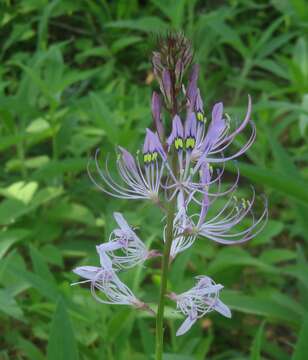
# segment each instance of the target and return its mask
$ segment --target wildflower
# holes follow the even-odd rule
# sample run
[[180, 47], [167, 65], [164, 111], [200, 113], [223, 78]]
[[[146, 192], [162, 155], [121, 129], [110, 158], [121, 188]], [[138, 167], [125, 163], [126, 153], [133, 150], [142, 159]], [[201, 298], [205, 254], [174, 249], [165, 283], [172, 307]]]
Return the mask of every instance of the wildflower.
[[[170, 255], [172, 260], [177, 254], [187, 249], [193, 244], [197, 237], [204, 237], [219, 243], [227, 245], [237, 244], [246, 242], [259, 234], [267, 223], [268, 213], [267, 201], [265, 199], [263, 211], [257, 219], [254, 213], [255, 193], [253, 189], [252, 199], [248, 200], [243, 198], [239, 199], [234, 195], [235, 191], [233, 185], [229, 190], [215, 194], [209, 192], [211, 182], [211, 173], [210, 168], [207, 164], [203, 164], [202, 171], [201, 182], [206, 189], [203, 194], [202, 200], [200, 203], [201, 207], [199, 213], [188, 216], [188, 210], [190, 199], [185, 202], [183, 193], [178, 194], [178, 210], [173, 223], [173, 238]], [[230, 192], [229, 198], [211, 217], [208, 213], [211, 206], [217, 198], [217, 196], [224, 195]], [[241, 230], [237, 230], [237, 227], [245, 221], [250, 223]], [[214, 196], [214, 200], [209, 199]], [[237, 186], [238, 178], [235, 183]], [[193, 194], [190, 198], [193, 199]]]
[[[204, 126], [205, 118], [200, 110], [198, 118], [199, 120], [198, 134], [195, 148], [191, 157], [201, 163], [206, 160], [209, 163], [219, 163], [234, 159], [245, 153], [255, 140], [256, 134], [255, 124], [250, 120], [251, 108], [251, 99], [248, 95], [248, 108], [244, 119], [240, 125], [232, 132], [230, 134], [230, 120], [229, 116], [223, 117], [223, 105], [221, 102], [214, 105], [212, 112], [212, 118], [207, 131], [205, 131]], [[224, 152], [232, 143], [235, 137], [245, 129], [248, 124], [250, 125], [252, 130], [249, 138], [243, 146], [236, 152], [234, 154], [225, 156]], [[199, 97], [199, 99], [199, 105], [201, 102]]]
[[[100, 267], [88, 266], [76, 267], [73, 272], [87, 280], [71, 284], [75, 285], [89, 282], [91, 286], [91, 292], [93, 296], [98, 302], [106, 304], [129, 305], [139, 309], [143, 309], [152, 312], [148, 305], [137, 299], [130, 289], [119, 279], [112, 267], [112, 262], [106, 254], [97, 248], [100, 258]], [[102, 297], [97, 294], [97, 290], [104, 296]]]
[[[253, 207], [255, 200], [255, 192], [252, 188], [253, 191], [251, 199], [247, 200], [243, 198], [240, 200], [234, 195], [229, 197], [225, 204], [218, 210], [214, 216], [208, 217], [208, 206], [206, 202], [203, 205], [200, 212], [198, 222], [195, 228], [192, 230], [195, 235], [201, 236], [219, 243], [228, 245], [246, 242], [258, 235], [260, 231], [262, 231], [267, 222], [268, 214], [268, 208], [266, 198], [264, 201], [264, 206], [262, 214], [256, 219], [253, 209]], [[237, 230], [237, 226], [245, 219], [251, 223], [242, 230]]]
[[[111, 260], [114, 266], [119, 269], [127, 269], [136, 266], [136, 265], [144, 262], [145, 260], [159, 255], [159, 254], [156, 250], [149, 251], [144, 244], [135, 233], [128, 224], [121, 213], [115, 212], [114, 217], [119, 227], [118, 229], [113, 230], [107, 243], [102, 244], [98, 246], [98, 253], [107, 253]], [[118, 255], [118, 251], [122, 253], [122, 255]]]
[[177, 306], [178, 311], [182, 313], [186, 316], [185, 320], [177, 331], [176, 336], [182, 335], [188, 331], [197, 320], [206, 314], [214, 310], [226, 317], [231, 318], [231, 311], [219, 298], [219, 292], [224, 287], [220, 284], [217, 284], [210, 278], [206, 276], [196, 276], [197, 282], [195, 286], [189, 290], [181, 294], [170, 293], [168, 296], [171, 300], [175, 301]]
[[126, 149], [119, 147], [120, 153], [117, 162], [117, 166], [119, 174], [123, 181], [124, 185], [117, 183], [110, 174], [106, 161], [106, 165], [104, 171], [100, 166], [98, 162], [98, 150], [95, 155], [95, 163], [97, 172], [103, 183], [101, 185], [94, 177], [88, 167], [88, 171], [90, 178], [99, 189], [108, 194], [115, 197], [125, 199], [149, 199], [155, 202], [159, 200], [159, 192], [164, 166], [164, 161], [167, 159], [157, 134], [154, 134], [151, 130], [147, 129], [143, 149], [144, 169], [142, 169], [137, 155], [136, 160]]

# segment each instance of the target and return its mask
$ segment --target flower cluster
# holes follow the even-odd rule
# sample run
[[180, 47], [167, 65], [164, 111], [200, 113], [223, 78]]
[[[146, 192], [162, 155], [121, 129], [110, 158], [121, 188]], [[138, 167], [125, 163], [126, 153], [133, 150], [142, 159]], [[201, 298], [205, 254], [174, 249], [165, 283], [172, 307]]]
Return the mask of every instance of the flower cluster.
[[[154, 52], [153, 59], [154, 72], [161, 89], [161, 96], [154, 92], [152, 99], [152, 113], [155, 130], [146, 129], [142, 151], [135, 156], [122, 147], [118, 147], [118, 154], [116, 165], [120, 181], [110, 174], [108, 157], [102, 165], [97, 150], [94, 161], [95, 166], [94, 171], [90, 162], [88, 170], [90, 179], [106, 194], [122, 199], [149, 200], [164, 211], [168, 208], [167, 217], [172, 219], [163, 229], [163, 246], [170, 249], [167, 253], [169, 265], [182, 252], [192, 246], [196, 240], [204, 238], [226, 245], [243, 243], [253, 238], [264, 228], [268, 215], [266, 199], [262, 200], [263, 208], [259, 216], [254, 215], [256, 198], [254, 188], [249, 199], [238, 198], [236, 194], [239, 180], [239, 173], [238, 169], [233, 183], [227, 187], [224, 182], [225, 164], [229, 161], [236, 167], [234, 160], [244, 153], [252, 144], [256, 135], [255, 126], [251, 120], [251, 100], [249, 96], [246, 114], [240, 124], [234, 124], [229, 115], [225, 113], [222, 102], [214, 104], [210, 117], [205, 109], [198, 84], [199, 67], [193, 64], [186, 88], [183, 83], [183, 79], [191, 63], [192, 53], [190, 44], [181, 36], [168, 37], [160, 52]], [[73, 271], [90, 282], [93, 295], [99, 302], [131, 305], [137, 308], [149, 310], [149, 307], [134, 296], [128, 287], [121, 282], [117, 275], [120, 270], [128, 269], [160, 254], [155, 250], [148, 250], [120, 213], [114, 213], [114, 217], [119, 227], [112, 232], [108, 241], [96, 247], [100, 257], [101, 267], [79, 267]], [[168, 297], [177, 303], [177, 309], [187, 317], [176, 334], [181, 336], [201, 317], [213, 310], [227, 317], [231, 317], [231, 313], [227, 306], [219, 299], [219, 292], [224, 287], [206, 276], [197, 276], [195, 286], [181, 294], [169, 293]], [[248, 140], [238, 149], [234, 151], [233, 141], [237, 135], [250, 129]], [[164, 108], [171, 116], [171, 129], [168, 129]], [[175, 204], [173, 208], [167, 207], [169, 203]], [[105, 298], [99, 297], [98, 292]]]

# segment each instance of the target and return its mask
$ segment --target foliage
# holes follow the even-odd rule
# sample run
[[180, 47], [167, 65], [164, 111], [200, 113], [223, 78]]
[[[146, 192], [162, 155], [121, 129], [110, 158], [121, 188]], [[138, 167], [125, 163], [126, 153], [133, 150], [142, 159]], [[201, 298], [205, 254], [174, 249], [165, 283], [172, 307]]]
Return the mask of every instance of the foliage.
[[[207, 113], [215, 101], [222, 99], [233, 119], [240, 119], [247, 104], [247, 92], [253, 97], [253, 115], [257, 128], [257, 141], [240, 164], [243, 187], [247, 176], [268, 196], [270, 204], [270, 220], [264, 232], [244, 247], [223, 247], [201, 242], [177, 259], [170, 278], [173, 288], [180, 291], [188, 287], [187, 280], [202, 270], [225, 285], [223, 300], [233, 309], [234, 319], [226, 320], [213, 314], [180, 339], [174, 338], [178, 315], [168, 310], [168, 343], [165, 360], [305, 359], [308, 309], [307, 215], [308, 203], [307, 181], [308, 81], [308, 12], [305, 0], [263, 1], [230, 0], [225, 2], [153, 0], [142, 5], [136, 1], [108, 1], [34, 0], [14, 2], [7, 0], [0, 5], [1, 50], [0, 75], [1, 196], [0, 211], [0, 279], [1, 359], [86, 359], [150, 359], [153, 352], [154, 320], [147, 315], [124, 308], [116, 309], [96, 303], [86, 288], [69, 287], [76, 278], [71, 270], [74, 266], [95, 262], [94, 245], [103, 242], [113, 225], [111, 217], [113, 211], [125, 210], [130, 222], [139, 227], [145, 242], [162, 242], [157, 236], [160, 219], [153, 207], [137, 203], [132, 209], [123, 201], [112, 200], [92, 187], [86, 173], [86, 162], [97, 147], [112, 154], [114, 143], [135, 150], [146, 126], [151, 126], [150, 97], [154, 85], [149, 59], [156, 34], [169, 28], [183, 30], [192, 41], [196, 50], [195, 59], [201, 66], [201, 89], [207, 103]], [[126, 281], [137, 294], [149, 299], [157, 298], [160, 279], [157, 271], [144, 268], [127, 272]]]

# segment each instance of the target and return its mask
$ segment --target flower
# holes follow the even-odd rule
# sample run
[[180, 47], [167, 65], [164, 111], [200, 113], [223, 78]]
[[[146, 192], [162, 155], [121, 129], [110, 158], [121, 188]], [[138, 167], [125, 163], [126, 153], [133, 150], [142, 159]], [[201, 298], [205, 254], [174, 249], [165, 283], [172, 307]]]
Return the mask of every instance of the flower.
[[[234, 159], [242, 155], [251, 146], [255, 139], [256, 135], [256, 131], [254, 123], [250, 120], [251, 108], [252, 108], [250, 95], [248, 97], [248, 105], [246, 114], [244, 119], [242, 122], [234, 131], [230, 132], [230, 120], [229, 115], [223, 116], [223, 103], [221, 102], [215, 104], [212, 111], [212, 119], [206, 132], [204, 129], [205, 119], [203, 115], [202, 110], [197, 112], [197, 119], [199, 120], [198, 133], [196, 144], [191, 157], [199, 163], [206, 161], [209, 163], [219, 163]], [[234, 154], [225, 156], [224, 152], [232, 143], [235, 137], [245, 129], [248, 124], [250, 125], [252, 130], [249, 138], [243, 146], [236, 152]], [[198, 103], [201, 104], [201, 98], [199, 97]]]
[[126, 199], [149, 199], [155, 202], [159, 200], [159, 192], [166, 156], [157, 134], [154, 134], [151, 130], [147, 129], [143, 149], [144, 170], [143, 168], [142, 170], [138, 157], [135, 159], [126, 149], [119, 147], [119, 155], [117, 163], [118, 172], [125, 185], [117, 183], [110, 174], [106, 161], [106, 165], [104, 170], [99, 166], [98, 159], [98, 155], [99, 151], [96, 151], [95, 158], [95, 162], [97, 173], [104, 184], [100, 184], [94, 177], [91, 172], [89, 166], [88, 169], [89, 177], [98, 188], [109, 195], [119, 198]]
[[176, 336], [182, 335], [188, 331], [197, 320], [197, 319], [214, 310], [226, 317], [231, 318], [231, 311], [219, 298], [219, 292], [224, 287], [220, 284], [217, 284], [210, 278], [206, 276], [196, 276], [197, 282], [195, 286], [189, 290], [181, 294], [171, 293], [167, 296], [172, 300], [175, 301], [178, 311], [183, 313], [186, 317], [185, 320], [177, 331]]
[[[213, 172], [208, 164], [204, 163], [202, 167], [200, 184], [202, 185], [203, 189], [201, 202], [195, 196], [193, 191], [185, 201], [184, 191], [180, 191], [177, 198], [177, 212], [174, 219], [173, 226], [173, 237], [170, 254], [171, 260], [175, 258], [177, 254], [181, 253], [190, 247], [198, 237], [204, 237], [219, 243], [227, 245], [237, 244], [245, 242], [253, 238], [263, 229], [267, 222], [268, 214], [268, 208], [266, 198], [264, 201], [264, 207], [261, 215], [257, 218], [254, 212], [255, 192], [253, 188], [250, 201], [243, 198], [238, 199], [235, 194], [238, 181], [238, 175], [234, 184], [226, 191], [210, 192], [211, 186], [219, 181], [219, 189], [221, 180], [219, 176], [212, 180], [212, 176]], [[216, 212], [210, 211], [217, 198], [229, 194], [229, 197], [224, 204], [217, 208]], [[188, 213], [191, 200], [200, 205], [199, 212], [190, 216]], [[239, 230], [238, 226], [243, 227], [244, 220], [246, 225]], [[164, 232], [164, 241], [165, 239], [166, 229]]]
[[[143, 309], [152, 312], [148, 305], [137, 299], [130, 289], [119, 279], [112, 267], [112, 262], [107, 255], [107, 254], [97, 248], [100, 259], [100, 267], [88, 266], [76, 267], [73, 272], [87, 280], [71, 284], [74, 285], [90, 282], [91, 286], [91, 292], [93, 296], [98, 302], [106, 304], [129, 305], [139, 309]], [[102, 297], [97, 294], [97, 290], [104, 295]]]
[[[121, 213], [115, 212], [113, 215], [119, 227], [118, 229], [113, 230], [107, 243], [102, 244], [97, 247], [97, 251], [100, 253], [102, 252], [107, 254], [110, 258], [114, 266], [119, 269], [125, 269], [133, 267], [139, 264], [144, 262], [145, 260], [159, 255], [155, 250], [149, 251], [144, 244], [135, 233], [128, 224]], [[124, 255], [118, 255], [117, 251], [119, 251]]]

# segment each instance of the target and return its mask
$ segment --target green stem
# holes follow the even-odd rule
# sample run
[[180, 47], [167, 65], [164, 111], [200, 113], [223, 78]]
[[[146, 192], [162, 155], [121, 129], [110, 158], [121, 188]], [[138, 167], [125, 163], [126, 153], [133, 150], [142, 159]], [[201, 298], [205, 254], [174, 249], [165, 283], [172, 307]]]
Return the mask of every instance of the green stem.
[[166, 292], [169, 266], [169, 262], [171, 246], [173, 238], [173, 226], [174, 216], [176, 204], [176, 197], [169, 203], [167, 218], [166, 236], [166, 240], [164, 245], [164, 249], [162, 263], [162, 270], [160, 290], [160, 294], [157, 313], [156, 320], [156, 360], [162, 360], [163, 351], [164, 329], [163, 327], [164, 313], [165, 298]]

